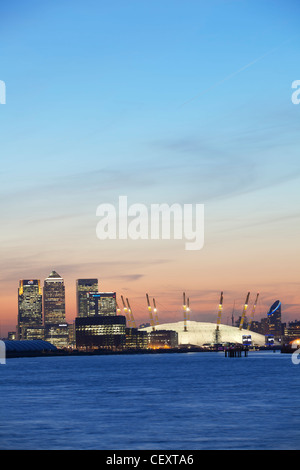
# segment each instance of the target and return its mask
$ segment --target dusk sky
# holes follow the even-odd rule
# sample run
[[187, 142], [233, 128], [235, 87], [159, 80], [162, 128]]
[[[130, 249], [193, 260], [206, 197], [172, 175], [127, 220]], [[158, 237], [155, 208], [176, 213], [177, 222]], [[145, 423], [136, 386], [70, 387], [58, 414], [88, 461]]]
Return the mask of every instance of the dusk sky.
[[[247, 292], [251, 292], [250, 307], [258, 291], [261, 295], [255, 319], [263, 317], [276, 299], [282, 300], [283, 323], [300, 317], [300, 271], [299, 246], [300, 224], [300, 106], [292, 103], [292, 83], [300, 78], [300, 59], [299, 0], [54, 0], [46, 2], [35, 0], [2, 0], [0, 7], [0, 79], [6, 84], [6, 104], [0, 104], [1, 200], [1, 256], [0, 309], [1, 335], [14, 331], [17, 323], [17, 290], [20, 279], [45, 279], [53, 269], [65, 279], [67, 319], [71, 323], [76, 315], [75, 284], [77, 278], [98, 278], [100, 291], [115, 291], [129, 298], [137, 323], [148, 322], [145, 293], [157, 300], [160, 322], [183, 320], [182, 292], [190, 298], [191, 320], [216, 322], [220, 291], [224, 291], [224, 323], [230, 322], [234, 302], [236, 318], [240, 315]], [[184, 240], [99, 240], [96, 235], [98, 205], [104, 203], [116, 205], [121, 194], [127, 196], [129, 204], [140, 203], [149, 206], [154, 203], [205, 204], [205, 242], [202, 250], [185, 251]]]

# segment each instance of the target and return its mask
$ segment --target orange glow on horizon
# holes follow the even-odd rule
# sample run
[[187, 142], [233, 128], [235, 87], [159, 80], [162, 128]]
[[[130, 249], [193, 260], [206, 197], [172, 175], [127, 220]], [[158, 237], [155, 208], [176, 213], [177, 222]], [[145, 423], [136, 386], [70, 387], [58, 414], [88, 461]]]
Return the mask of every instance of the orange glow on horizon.
[[[132, 281], [130, 277], [124, 280], [112, 271], [103, 274], [102, 278], [94, 269], [90, 273], [87, 269], [77, 272], [70, 276], [58, 266], [57, 270], [64, 279], [66, 290], [66, 321], [72, 324], [76, 317], [76, 278], [99, 278], [99, 291], [116, 291], [119, 305], [121, 304], [121, 295], [129, 299], [135, 318], [137, 326], [143, 323], [150, 323], [149, 312], [145, 294], [146, 292], [155, 297], [159, 314], [160, 324], [185, 320], [182, 308], [182, 292], [186, 291], [193, 306], [190, 321], [207, 321], [217, 323], [220, 290], [224, 291], [224, 298], [222, 316], [222, 323], [231, 325], [231, 317], [234, 306], [234, 315], [235, 321], [243, 313], [245, 292], [250, 291], [249, 306], [252, 308], [259, 285], [260, 299], [256, 307], [254, 321], [264, 318], [273, 302], [279, 298], [282, 302], [282, 322], [288, 322], [300, 318], [300, 305], [298, 308], [298, 285], [294, 283], [285, 283], [264, 284], [263, 280], [256, 277], [254, 284], [249, 274], [245, 280], [237, 282], [234, 272], [229, 272], [226, 277], [219, 274], [213, 276], [207, 270], [206, 275], [201, 278], [201, 270], [198, 274], [194, 269], [184, 270], [176, 275], [171, 262], [170, 266], [161, 266], [159, 273], [150, 265], [146, 274]], [[18, 317], [18, 295], [19, 279], [0, 283], [0, 329], [2, 338], [6, 335], [8, 331], [15, 331]], [[43, 281], [49, 273], [47, 269], [42, 276], [39, 272], [34, 276], [23, 275], [24, 280], [32, 277], [41, 279], [41, 289], [43, 285]]]

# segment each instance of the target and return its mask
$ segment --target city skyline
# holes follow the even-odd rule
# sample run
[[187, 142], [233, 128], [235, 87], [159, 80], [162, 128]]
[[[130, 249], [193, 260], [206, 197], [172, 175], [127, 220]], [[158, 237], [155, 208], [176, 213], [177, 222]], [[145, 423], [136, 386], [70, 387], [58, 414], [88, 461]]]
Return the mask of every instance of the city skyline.
[[[123, 292], [109, 292], [101, 291], [98, 278], [77, 278], [75, 284], [75, 297], [72, 302], [76, 307], [76, 311], [69, 316], [65, 315], [65, 304], [59, 300], [65, 300], [65, 279], [53, 270], [44, 281], [44, 288], [41, 288], [41, 283], [40, 279], [28, 280], [19, 280], [18, 298], [19, 312], [16, 318], [16, 324], [6, 332], [12, 332], [19, 322], [20, 314], [20, 297], [23, 302], [23, 286], [31, 289], [37, 287], [37, 292], [40, 305], [40, 315], [42, 315], [39, 322], [28, 320], [24, 324], [32, 327], [36, 323], [36, 327], [44, 325], [54, 326], [54, 324], [67, 323], [70, 325], [74, 324], [76, 318], [97, 315], [98, 308], [95, 303], [100, 300], [99, 295], [103, 297], [108, 304], [102, 304], [101, 311], [102, 316], [107, 309], [108, 315], [115, 314], [116, 316], [119, 309], [119, 315], [126, 315], [122, 302]], [[248, 304], [248, 310], [245, 317], [252, 322], [256, 322], [270, 315], [271, 307], [278, 304], [280, 305], [280, 316], [282, 301], [272, 299], [272, 305], [267, 302], [265, 297], [262, 303], [258, 301], [259, 294], [249, 292], [246, 300], [240, 296], [241, 302], [234, 300], [232, 305], [228, 302], [222, 310], [221, 323], [229, 325], [235, 324], [236, 327], [245, 311], [245, 303]], [[184, 307], [182, 301], [182, 292], [180, 298], [176, 298], [174, 301], [179, 300], [173, 311], [165, 310], [166, 306], [155, 296], [155, 307], [158, 307], [155, 314], [158, 324], [177, 321], [182, 321], [185, 317]], [[150, 318], [149, 314], [147, 294], [145, 294], [143, 299], [130, 298], [130, 302], [136, 325], [149, 323]], [[188, 320], [197, 321], [208, 321], [217, 324], [217, 319], [220, 315], [220, 311], [216, 307], [214, 312], [211, 305], [211, 312], [203, 319], [193, 315], [192, 309], [189, 309]], [[45, 307], [45, 300], [49, 295], [46, 291], [49, 280], [54, 284], [57, 280], [63, 287], [63, 292], [57, 291], [57, 287], [50, 293], [50, 301], [49, 305]], [[85, 301], [81, 303], [81, 309], [79, 310], [79, 299], [78, 294], [84, 295]], [[291, 320], [284, 316], [283, 323], [287, 323]], [[28, 315], [33, 316], [35, 310], [31, 310]], [[112, 309], [110, 297], [114, 303]], [[64, 304], [57, 307], [57, 300], [59, 304]], [[222, 292], [222, 298], [224, 298], [224, 292]], [[62, 295], [64, 299], [58, 299]], [[86, 288], [91, 286], [92, 290]], [[188, 300], [190, 306], [190, 298]], [[94, 289], [98, 287], [97, 291]]]
[[[0, 318], [1, 336], [15, 329], [18, 309], [17, 286], [20, 279], [45, 279], [53, 269], [64, 277], [66, 293], [66, 322], [76, 317], [76, 278], [98, 278], [100, 291], [114, 291], [129, 298], [138, 321], [147, 320], [146, 291], [157, 299], [162, 321], [181, 319], [182, 292], [186, 291], [190, 299], [193, 320], [216, 322], [219, 293], [224, 290], [224, 319], [231, 316], [233, 305], [241, 312], [246, 293], [250, 290], [252, 299], [261, 292], [256, 317], [263, 316], [278, 298], [282, 303], [283, 322], [300, 318], [298, 246], [300, 219], [298, 208], [300, 200], [299, 187], [300, 170], [299, 151], [300, 105], [292, 103], [293, 83], [298, 80], [299, 6], [290, 0], [269, 2], [265, 0], [186, 2], [175, 0], [143, 2], [114, 0], [109, 3], [73, 0], [71, 9], [66, 1], [40, 3], [30, 0], [25, 4], [4, 2], [1, 14], [3, 20], [0, 79], [6, 84], [6, 101], [0, 105], [1, 147], [4, 163], [1, 173]], [[129, 203], [205, 204], [205, 246], [197, 252], [184, 251], [181, 240], [98, 240], [96, 234], [98, 204], [116, 204], [120, 195], [127, 195]]]

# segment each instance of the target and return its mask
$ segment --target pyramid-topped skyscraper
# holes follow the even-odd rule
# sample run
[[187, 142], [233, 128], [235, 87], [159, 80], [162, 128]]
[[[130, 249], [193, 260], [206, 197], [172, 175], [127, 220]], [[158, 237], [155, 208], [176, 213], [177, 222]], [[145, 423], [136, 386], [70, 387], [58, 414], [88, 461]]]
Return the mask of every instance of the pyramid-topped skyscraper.
[[65, 291], [64, 280], [54, 269], [45, 280], [44, 285], [43, 299], [44, 303], [44, 315], [45, 335], [45, 339], [58, 347], [67, 345], [67, 339], [68, 333], [65, 315]]
[[46, 280], [49, 279], [62, 279], [61, 277], [57, 272], [53, 270], [50, 274]]

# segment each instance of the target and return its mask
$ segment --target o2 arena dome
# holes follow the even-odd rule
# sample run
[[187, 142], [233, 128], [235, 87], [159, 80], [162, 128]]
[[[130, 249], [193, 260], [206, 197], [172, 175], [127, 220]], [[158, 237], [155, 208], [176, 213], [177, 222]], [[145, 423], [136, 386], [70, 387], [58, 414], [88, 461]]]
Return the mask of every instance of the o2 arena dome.
[[[178, 332], [178, 345], [185, 345], [202, 346], [206, 344], [212, 344], [216, 342], [216, 324], [207, 322], [197, 322], [188, 320], [186, 324], [188, 330], [184, 332], [184, 321], [180, 321], [175, 323], [168, 323], [157, 325], [155, 325], [155, 330], [170, 330]], [[255, 346], [265, 346], [265, 336], [252, 331], [250, 331], [236, 327], [220, 324], [219, 327], [219, 343], [236, 343], [243, 344], [243, 335], [251, 335], [252, 344]], [[152, 326], [141, 329], [148, 332], [152, 331]]]

